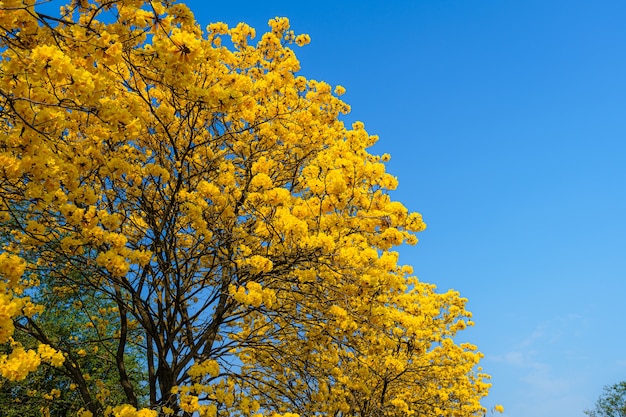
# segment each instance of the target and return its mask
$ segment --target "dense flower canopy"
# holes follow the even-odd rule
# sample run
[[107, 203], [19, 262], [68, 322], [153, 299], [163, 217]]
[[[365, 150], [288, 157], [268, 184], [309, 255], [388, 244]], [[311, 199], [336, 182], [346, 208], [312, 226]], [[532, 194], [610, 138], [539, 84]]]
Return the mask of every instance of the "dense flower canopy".
[[[299, 76], [300, 65], [291, 46], [308, 44], [309, 35], [295, 35], [286, 18], [271, 19], [270, 30], [257, 40], [254, 28], [213, 23], [202, 29], [186, 5], [164, 1], [118, 0], [74, 1], [57, 16], [42, 14], [32, 0], [0, 1], [2, 56], [0, 67], [0, 228], [3, 240], [0, 261], [0, 342], [11, 343], [11, 353], [0, 357], [0, 373], [7, 379], [21, 380], [40, 366], [55, 365], [81, 396], [77, 415], [153, 416], [157, 415], [248, 416], [257, 415], [384, 416], [471, 416], [484, 414], [480, 401], [490, 387], [477, 365], [481, 356], [474, 345], [454, 343], [453, 336], [472, 322], [457, 292], [436, 293], [435, 287], [411, 276], [411, 267], [398, 265], [397, 245], [417, 243], [415, 233], [425, 229], [421, 217], [388, 196], [398, 181], [384, 170], [388, 155], [376, 156], [366, 150], [377, 141], [359, 121], [349, 128], [340, 120], [350, 107], [339, 98], [345, 89]], [[88, 374], [88, 350], [104, 358], [119, 378], [123, 401], [110, 403], [109, 389]], [[48, 311], [73, 310], [80, 325], [66, 328], [63, 336], [43, 324]], [[39, 348], [27, 349], [14, 337], [18, 331], [37, 341]], [[144, 368], [137, 376], [128, 369], [129, 354]]]

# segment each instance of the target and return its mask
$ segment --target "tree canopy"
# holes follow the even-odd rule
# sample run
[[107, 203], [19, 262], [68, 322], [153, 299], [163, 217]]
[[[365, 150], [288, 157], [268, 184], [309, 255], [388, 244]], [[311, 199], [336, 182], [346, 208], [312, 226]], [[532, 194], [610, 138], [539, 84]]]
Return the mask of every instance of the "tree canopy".
[[622, 381], [612, 385], [604, 387], [603, 392], [599, 399], [597, 401], [594, 410], [586, 410], [584, 413], [590, 417], [626, 417], [626, 381]]
[[[296, 35], [285, 17], [269, 20], [270, 30], [255, 41], [255, 30], [243, 23], [233, 27], [215, 22], [202, 29], [186, 5], [167, 1], [117, 0], [72, 1], [55, 16], [42, 13], [34, 0], [0, 1], [0, 231], [5, 238], [0, 258], [0, 340], [8, 349], [0, 358], [0, 375], [12, 381], [21, 382], [39, 367], [55, 367], [70, 383], [55, 389], [74, 389], [81, 405], [78, 416], [279, 416], [475, 416], [486, 412], [480, 403], [490, 387], [477, 364], [482, 356], [474, 345], [454, 342], [454, 334], [472, 323], [463, 299], [456, 291], [441, 292], [412, 276], [412, 268], [398, 264], [397, 245], [417, 243], [415, 233], [425, 228], [422, 218], [389, 197], [398, 180], [384, 170], [388, 155], [374, 156], [367, 151], [377, 140], [358, 122], [347, 128], [340, 118], [351, 109], [339, 97], [345, 89], [299, 75], [300, 65], [292, 47], [308, 44], [309, 35]], [[51, 325], [50, 315], [65, 311], [69, 317], [62, 326]], [[97, 382], [114, 372], [118, 395], [111, 395], [111, 385]], [[92, 365], [106, 362], [107, 376]]]

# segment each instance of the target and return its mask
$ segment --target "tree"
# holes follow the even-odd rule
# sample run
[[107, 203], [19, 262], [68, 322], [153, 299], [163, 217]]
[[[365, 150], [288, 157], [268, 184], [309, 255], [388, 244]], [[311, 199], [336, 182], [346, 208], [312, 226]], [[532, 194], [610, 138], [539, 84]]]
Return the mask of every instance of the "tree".
[[[12, 342], [0, 346], [3, 354], [10, 352], [12, 344], [18, 344], [27, 349], [36, 349], [42, 336], [61, 347], [65, 355], [72, 356], [89, 376], [90, 390], [100, 398], [115, 403], [124, 402], [124, 393], [119, 384], [114, 363], [116, 344], [113, 333], [116, 327], [116, 304], [106, 299], [94, 299], [91, 291], [78, 293], [76, 288], [65, 286], [49, 278], [49, 274], [43, 274], [39, 284], [29, 290], [31, 297], [35, 304], [47, 306], [35, 319], [23, 317], [17, 320]], [[43, 366], [18, 381], [0, 378], [0, 415], [8, 417], [39, 417], [43, 414], [52, 417], [74, 415], [84, 404], [76, 390], [76, 385], [65, 369], [52, 366]], [[137, 350], [129, 350], [125, 355], [125, 366], [130, 369], [134, 385], [142, 398], [146, 398], [146, 391], [139, 381], [145, 380], [145, 374], [139, 362], [141, 355]], [[7, 243], [9, 236], [0, 236], [0, 241]]]
[[626, 417], [626, 380], [609, 386], [605, 386], [602, 394], [596, 403], [595, 410], [586, 410], [585, 414], [591, 417]]
[[[44, 277], [32, 298], [37, 304], [47, 306], [36, 318], [17, 320], [13, 343], [17, 342], [26, 349], [37, 348], [38, 341], [43, 335], [67, 355], [72, 357], [89, 378], [87, 382], [89, 388], [99, 399], [114, 403], [122, 403], [125, 399], [124, 393], [119, 383], [115, 361], [116, 340], [113, 334], [115, 330], [115, 315], [116, 305], [109, 300], [92, 299], [88, 293], [77, 294], [70, 288], [55, 287], [53, 282], [48, 282]], [[34, 372], [28, 374], [25, 379], [18, 381], [0, 379], [0, 415], [8, 417], [40, 417], [43, 409], [51, 417], [74, 415], [84, 404], [71, 375], [63, 368], [51, 366], [41, 366]], [[147, 393], [140, 383], [146, 378], [140, 362], [140, 353], [137, 349], [128, 351], [124, 358], [126, 368], [132, 370], [129, 374], [140, 398], [146, 399]], [[5, 343], [3, 351], [8, 352], [11, 344]]]
[[[38, 340], [39, 347], [28, 350], [14, 341], [13, 352], [0, 358], [0, 373], [18, 381], [45, 361], [62, 368], [75, 386], [87, 416], [226, 415], [304, 415], [364, 416], [403, 415], [471, 416], [485, 413], [480, 401], [490, 387], [477, 365], [482, 356], [472, 344], [455, 344], [453, 336], [472, 322], [458, 292], [437, 293], [434, 286], [411, 277], [411, 267], [398, 265], [397, 245], [417, 243], [415, 233], [425, 229], [420, 215], [389, 199], [398, 181], [384, 170], [388, 155], [374, 156], [366, 150], [377, 141], [358, 121], [349, 130], [340, 119], [350, 108], [338, 98], [344, 88], [304, 78], [291, 46], [308, 44], [308, 35], [295, 35], [285, 17], [270, 20], [270, 30], [254, 45], [255, 30], [242, 23], [233, 28], [215, 22], [202, 31], [187, 6], [167, 1], [116, 0], [76, 1], [62, 8], [59, 18], [43, 14], [32, 0], [13, 0], [0, 3], [2, 58], [0, 65], [0, 227], [9, 238], [0, 255], [0, 342], [10, 339], [16, 325]], [[86, 362], [44, 325], [46, 312], [63, 310], [78, 317], [68, 334], [90, 335], [89, 345], [106, 345], [123, 399], [103, 396], [94, 385]], [[138, 354], [146, 376], [129, 367], [129, 356]], [[70, 294], [80, 302], [59, 306], [58, 292]], [[102, 303], [106, 312], [95, 316]]]

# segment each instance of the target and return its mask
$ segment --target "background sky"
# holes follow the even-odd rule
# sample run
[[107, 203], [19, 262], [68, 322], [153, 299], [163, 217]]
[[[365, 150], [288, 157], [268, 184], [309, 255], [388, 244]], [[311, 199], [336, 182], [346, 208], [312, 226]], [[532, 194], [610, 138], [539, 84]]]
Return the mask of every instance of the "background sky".
[[402, 264], [411, 264], [422, 281], [435, 283], [443, 291], [453, 287], [468, 299], [476, 325], [458, 337], [476, 343], [484, 354], [483, 368], [492, 375], [493, 389], [483, 405], [504, 404], [506, 417], [578, 417], [593, 406], [604, 385], [626, 380], [625, 319], [626, 255], [626, 1], [539, 0], [511, 1], [496, 0], [346, 1], [265, 1], [209, 2], [187, 1], [203, 27], [211, 21], [224, 21], [233, 26], [242, 20], [256, 28], [258, 35], [266, 31], [269, 17], [288, 16], [296, 33], [310, 33], [312, 44], [296, 50], [302, 64], [302, 75], [348, 88], [343, 99], [353, 107], [347, 121], [363, 120], [368, 131], [381, 137], [373, 152], [393, 155], [387, 170], [400, 178], [400, 187], [393, 195], [410, 209], [422, 213], [428, 226], [416, 247], [400, 248]]

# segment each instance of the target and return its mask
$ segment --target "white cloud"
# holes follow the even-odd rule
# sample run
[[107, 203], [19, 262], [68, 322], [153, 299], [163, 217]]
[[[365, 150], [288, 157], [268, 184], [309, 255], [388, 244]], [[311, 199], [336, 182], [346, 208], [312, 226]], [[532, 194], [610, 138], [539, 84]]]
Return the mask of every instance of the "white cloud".
[[520, 340], [503, 353], [489, 356], [489, 360], [497, 364], [499, 369], [507, 373], [507, 377], [514, 375], [518, 385], [506, 388], [516, 393], [509, 392], [508, 398], [514, 397], [514, 402], [505, 405], [505, 417], [552, 417], [557, 416], [582, 417], [585, 409], [589, 407], [588, 393], [585, 385], [586, 381], [580, 367], [581, 359], [585, 357], [585, 353], [576, 348], [576, 344], [572, 343], [572, 338], [579, 337], [580, 331], [581, 316], [573, 314], [538, 324], [526, 337], [521, 337]]

